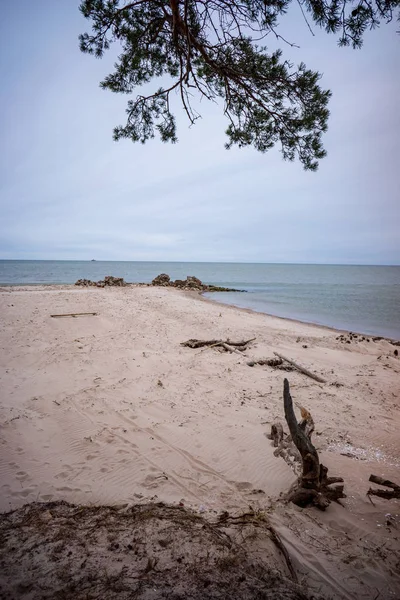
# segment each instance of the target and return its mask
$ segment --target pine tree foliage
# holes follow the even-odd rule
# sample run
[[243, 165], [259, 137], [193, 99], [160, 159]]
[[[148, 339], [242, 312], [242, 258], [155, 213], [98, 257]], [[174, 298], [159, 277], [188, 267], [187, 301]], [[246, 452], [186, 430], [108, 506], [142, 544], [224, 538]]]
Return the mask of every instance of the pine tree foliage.
[[[308, 70], [303, 63], [296, 67], [284, 58], [281, 50], [269, 53], [263, 42], [269, 34], [285, 42], [277, 30], [279, 17], [288, 10], [291, 0], [134, 0], [82, 0], [80, 7], [82, 14], [91, 21], [92, 32], [80, 36], [80, 49], [101, 58], [112, 42], [118, 42], [121, 50], [113, 72], [104, 79], [100, 86], [111, 91], [132, 95], [142, 86], [162, 76], [171, 83], [149, 95], [138, 95], [128, 100], [126, 125], [114, 128], [114, 139], [126, 138], [144, 143], [158, 134], [162, 141], [177, 142], [176, 121], [170, 105], [170, 93], [177, 92], [191, 124], [201, 115], [192, 107], [195, 94], [210, 100], [221, 100], [228, 123], [228, 148], [235, 144], [241, 147], [252, 145], [263, 153], [278, 144], [285, 159], [299, 159], [306, 170], [316, 170], [319, 161], [326, 153], [322, 144], [322, 135], [327, 129], [330, 91], [320, 89], [320, 73]], [[339, 33], [339, 44], [360, 47], [365, 30], [392, 19], [395, 11], [400, 5], [400, 0], [298, 0], [308, 25], [307, 16], [328, 32]]]

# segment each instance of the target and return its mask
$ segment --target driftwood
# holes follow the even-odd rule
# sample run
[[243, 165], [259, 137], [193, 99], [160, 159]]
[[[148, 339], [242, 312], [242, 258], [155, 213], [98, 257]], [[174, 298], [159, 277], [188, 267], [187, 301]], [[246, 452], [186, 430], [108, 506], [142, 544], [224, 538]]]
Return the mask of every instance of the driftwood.
[[271, 432], [270, 439], [272, 439], [274, 443], [274, 447], [279, 447], [279, 446], [282, 442], [284, 438], [284, 434], [283, 429], [281, 423], [276, 423], [271, 426]]
[[314, 430], [314, 422], [310, 412], [300, 405], [302, 420], [298, 423], [294, 412], [292, 399], [290, 394], [289, 381], [284, 379], [284, 408], [286, 421], [290, 432], [290, 436], [284, 436], [282, 425], [278, 423], [271, 426], [271, 436], [277, 449], [274, 453], [277, 456], [282, 456], [298, 476], [298, 480], [287, 496], [287, 500], [292, 502], [301, 507], [313, 505], [324, 511], [331, 501], [337, 501], [346, 497], [343, 491], [344, 485], [330, 487], [331, 485], [344, 482], [341, 477], [328, 477], [328, 468], [320, 464], [318, 453], [311, 440], [311, 436]]
[[388, 480], [386, 480], [378, 476], [371, 474], [369, 481], [378, 485], [388, 487], [393, 489], [391, 490], [386, 490], [374, 489], [370, 488], [367, 493], [368, 496], [374, 495], [386, 499], [400, 499], [400, 486]]
[[226, 351], [233, 352], [240, 354], [248, 349], [248, 344], [257, 338], [253, 338], [251, 339], [237, 342], [228, 340], [217, 340], [219, 339], [206, 340], [190, 339], [186, 341], [181, 343], [181, 346], [189, 347], [195, 349], [205, 347], [211, 348], [213, 347], [217, 347], [221, 348]]
[[252, 367], [256, 365], [260, 365], [262, 366], [266, 365], [275, 368], [282, 368], [285, 370], [293, 370], [292, 367], [288, 366], [282, 367], [284, 361], [280, 358], [271, 358], [267, 359], [251, 360], [247, 362], [247, 365]]
[[89, 316], [87, 315], [94, 316], [95, 316], [99, 313], [93, 312], [86, 312], [82, 313], [71, 313], [61, 314], [57, 314], [49, 315], [53, 318], [73, 317], [82, 316]]
[[326, 383], [326, 380], [317, 375], [313, 373], [307, 369], [301, 366], [295, 362], [280, 354], [276, 352], [274, 352], [275, 355], [282, 360], [285, 361], [302, 373], [315, 380], [321, 383]]

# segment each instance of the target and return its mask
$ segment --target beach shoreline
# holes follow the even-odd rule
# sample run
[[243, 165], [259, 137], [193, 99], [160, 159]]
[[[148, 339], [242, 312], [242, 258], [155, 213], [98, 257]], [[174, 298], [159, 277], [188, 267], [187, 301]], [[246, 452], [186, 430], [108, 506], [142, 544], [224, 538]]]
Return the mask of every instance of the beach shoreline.
[[303, 320], [292, 317], [282, 316], [275, 314], [244, 307], [229, 303], [225, 303], [219, 300], [214, 299], [204, 295], [213, 292], [200, 292], [199, 295], [206, 301], [214, 303], [221, 306], [229, 307], [254, 314], [258, 314], [299, 324], [305, 324], [314, 327], [325, 329], [334, 333], [342, 334], [353, 333], [362, 336], [368, 337], [372, 339], [376, 338], [378, 341], [383, 339], [395, 345], [400, 345], [400, 341], [384, 335], [380, 336], [373, 334], [368, 334], [353, 328], [354, 329], [346, 329], [318, 323], [311, 321]]
[[[223, 510], [235, 514], [248, 509], [267, 510], [291, 551], [300, 571], [306, 544], [323, 532], [327, 536], [319, 550], [308, 548], [308, 568], [324, 590], [345, 576], [345, 595], [333, 586], [334, 598], [354, 598], [361, 574], [344, 560], [349, 553], [356, 554], [366, 583], [364, 599], [374, 599], [372, 580], [390, 581], [393, 590], [400, 582], [388, 573], [399, 557], [398, 526], [388, 527], [386, 514], [400, 514], [399, 501], [376, 500], [374, 507], [366, 497], [371, 473], [397, 481], [400, 466], [399, 359], [394, 353], [395, 348], [387, 339], [338, 341], [339, 330], [277, 317], [212, 301], [194, 292], [137, 284], [115, 288], [81, 288], [71, 285], [0, 287], [0, 370], [2, 394], [0, 413], [2, 440], [0, 466], [0, 512], [16, 509], [31, 501], [50, 502], [63, 500], [79, 505], [134, 504], [159, 501], [187, 507], [213, 518]], [[289, 378], [294, 400], [311, 411], [316, 425], [315, 444], [331, 475], [344, 477], [346, 496], [342, 506], [332, 505], [322, 514], [281, 504], [279, 499], [296, 479], [288, 465], [278, 457], [266, 436], [275, 420], [284, 423], [282, 396], [283, 377]], [[244, 356], [215, 349], [195, 350], [180, 345], [189, 338], [238, 340], [256, 338]], [[246, 365], [249, 360], [272, 357], [276, 350], [328, 381], [322, 385], [298, 372]], [[392, 553], [370, 567], [371, 553], [362, 541], [365, 535], [375, 548], [386, 544]], [[58, 319], [49, 315], [91, 312], [97, 315]], [[321, 583], [321, 571], [330, 572], [329, 582]], [[349, 546], [339, 549], [343, 535]]]
[[[182, 293], [187, 294], [189, 298], [195, 296], [206, 302], [217, 304], [215, 305], [226, 307], [252, 314], [257, 314], [269, 317], [299, 324], [304, 324], [313, 327], [325, 329], [334, 333], [341, 334], [354, 333], [360, 336], [364, 336], [369, 338], [373, 341], [385, 340], [396, 346], [400, 346], [400, 340], [384, 335], [369, 334], [355, 328], [349, 329], [336, 327], [305, 320], [279, 315], [250, 308], [238, 306], [232, 303], [226, 303], [207, 296], [204, 294], [211, 294], [214, 292], [204, 291], [205, 292], [197, 291], [182, 290]], [[0, 285], [0, 292], [11, 292], [11, 290], [16, 292], [31, 291], [48, 291], [67, 290], [71, 291], [81, 289], [73, 284], [47, 284], [34, 283], [25, 285], [15, 284]], [[126, 283], [125, 288], [129, 288], [144, 287], [144, 288], [153, 287], [151, 283], [134, 283]], [[90, 289], [98, 289], [96, 288], [87, 288]]]

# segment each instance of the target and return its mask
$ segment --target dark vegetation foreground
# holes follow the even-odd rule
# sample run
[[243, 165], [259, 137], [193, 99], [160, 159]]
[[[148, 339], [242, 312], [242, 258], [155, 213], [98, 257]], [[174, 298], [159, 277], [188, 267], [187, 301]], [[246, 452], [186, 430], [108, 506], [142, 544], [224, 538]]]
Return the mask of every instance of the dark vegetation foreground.
[[[167, 598], [171, 600], [244, 599], [304, 600], [312, 598], [294, 582], [279, 546], [279, 541], [263, 513], [250, 513], [234, 518], [225, 513], [215, 523], [178, 505], [174, 507], [159, 503], [126, 507], [98, 506], [78, 506], [62, 502], [31, 503], [17, 510], [0, 515], [0, 598], [19, 599], [55, 598], [60, 599], [93, 599], [124, 598], [150, 599]], [[259, 536], [270, 542], [270, 551], [259, 554], [249, 552], [249, 541]]]

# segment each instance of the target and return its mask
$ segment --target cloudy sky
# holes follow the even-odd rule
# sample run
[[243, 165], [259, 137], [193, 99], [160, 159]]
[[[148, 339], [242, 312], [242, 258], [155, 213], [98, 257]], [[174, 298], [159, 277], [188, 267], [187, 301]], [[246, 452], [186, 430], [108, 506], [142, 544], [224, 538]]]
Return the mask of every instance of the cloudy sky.
[[0, 155], [0, 259], [41, 259], [157, 260], [382, 264], [400, 264], [400, 109], [400, 40], [395, 23], [368, 34], [362, 51], [337, 48], [336, 39], [315, 28], [313, 38], [294, 3], [280, 27], [281, 34], [300, 45], [300, 49], [282, 47], [286, 57], [323, 73], [322, 87], [332, 89], [330, 129], [324, 140], [328, 155], [316, 173], [304, 172], [300, 164], [284, 162], [277, 150], [263, 155], [251, 149], [224, 150], [226, 123], [219, 106], [202, 103], [202, 119], [190, 129], [183, 114], [178, 113], [178, 145], [164, 144], [156, 139], [143, 146], [128, 141], [112, 142], [112, 127], [124, 123], [126, 98], [98, 88], [99, 81], [111, 70], [110, 57], [100, 61], [79, 52], [77, 37], [90, 26], [78, 11], [78, 0], [23, 0], [3, 3], [0, 30]]

